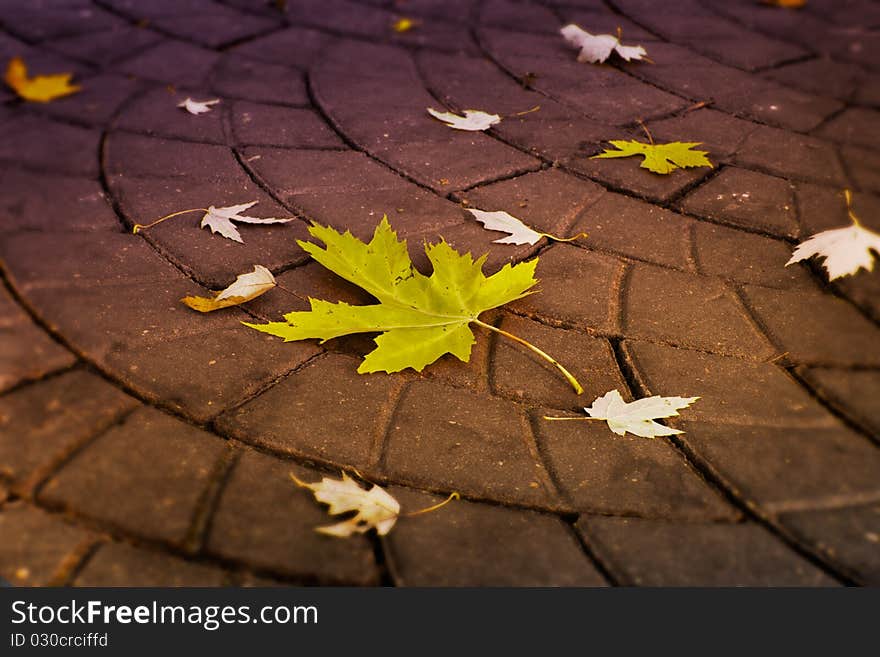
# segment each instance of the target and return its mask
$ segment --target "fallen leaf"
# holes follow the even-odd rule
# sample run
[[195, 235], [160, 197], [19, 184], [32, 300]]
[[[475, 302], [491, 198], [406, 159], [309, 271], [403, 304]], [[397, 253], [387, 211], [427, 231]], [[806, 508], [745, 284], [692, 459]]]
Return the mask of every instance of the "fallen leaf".
[[27, 66], [20, 57], [14, 57], [9, 63], [5, 75], [5, 81], [20, 97], [33, 102], [48, 102], [80, 91], [81, 86], [69, 84], [73, 73], [66, 73], [28, 77]]
[[333, 525], [317, 527], [316, 532], [338, 537], [349, 537], [354, 534], [362, 534], [374, 527], [379, 535], [386, 535], [394, 526], [400, 514], [400, 506], [396, 499], [378, 485], [374, 485], [368, 491], [343, 472], [341, 480], [323, 477], [320, 483], [310, 484], [302, 481], [291, 473], [291, 477], [296, 484], [312, 491], [316, 500], [329, 505], [328, 513], [335, 515], [351, 512], [357, 512], [353, 517]]
[[182, 108], [194, 115], [206, 113], [211, 111], [211, 106], [221, 103], [219, 99], [200, 101], [193, 100], [189, 96], [186, 100], [176, 106]]
[[484, 211], [476, 209], [467, 209], [487, 230], [505, 232], [509, 235], [493, 241], [495, 243], [520, 245], [527, 244], [534, 245], [543, 237], [558, 241], [572, 241], [580, 237], [586, 237], [585, 232], [570, 238], [559, 238], [549, 234], [535, 231], [517, 218], [504, 211]]
[[880, 234], [863, 227], [851, 209], [851, 193], [845, 189], [845, 196], [852, 225], [844, 228], [833, 229], [816, 234], [797, 246], [786, 266], [816, 256], [824, 259], [823, 265], [827, 272], [830, 280], [857, 273], [861, 268], [872, 272], [874, 264], [873, 251], [880, 254]]
[[450, 112], [439, 112], [431, 108], [427, 108], [428, 113], [432, 116], [444, 122], [450, 127], [454, 129], [470, 131], [481, 131], [485, 130], [501, 121], [500, 115], [490, 114], [477, 110], [463, 110], [464, 116], [460, 116]]
[[679, 415], [678, 410], [689, 406], [700, 398], [698, 397], [686, 398], [653, 396], [626, 403], [617, 390], [612, 390], [594, 401], [592, 406], [583, 408], [589, 418], [558, 417], [544, 416], [549, 420], [599, 420], [606, 421], [610, 429], [617, 435], [624, 435], [628, 432], [643, 437], [667, 436], [683, 433], [682, 431], [659, 424], [653, 420]]
[[209, 206], [200, 223], [200, 227], [211, 229], [212, 233], [218, 233], [222, 236], [237, 242], [244, 243], [233, 222], [256, 224], [263, 224], [284, 223], [293, 221], [296, 217], [280, 218], [259, 218], [241, 215], [240, 213], [256, 205], [257, 201], [226, 207]]
[[803, 7], [807, 4], [805, 0], [761, 0], [761, 4], [778, 7], [792, 9], [798, 9]]
[[611, 140], [610, 143], [619, 150], [606, 149], [603, 153], [594, 156], [590, 159], [605, 158], [619, 158], [639, 155], [645, 157], [640, 166], [658, 174], [668, 174], [680, 167], [713, 167], [712, 163], [707, 159], [708, 152], [690, 150], [702, 142], [674, 142], [663, 144], [644, 143], [633, 140]]
[[419, 25], [420, 21], [406, 17], [402, 17], [394, 22], [392, 25], [392, 30], [398, 33], [404, 33], [413, 29]]
[[521, 339], [478, 319], [482, 312], [528, 295], [535, 284], [534, 273], [538, 259], [505, 267], [487, 278], [482, 271], [487, 255], [474, 260], [470, 254], [459, 254], [443, 240], [436, 244], [426, 244], [425, 249], [433, 270], [431, 276], [425, 276], [415, 269], [410, 259], [405, 241], [400, 241], [384, 216], [370, 242], [364, 243], [349, 232], [342, 234], [331, 228], [313, 223], [308, 232], [327, 246], [303, 241], [298, 242], [315, 260], [344, 279], [361, 287], [378, 300], [379, 304], [358, 306], [310, 298], [311, 310], [290, 312], [284, 316], [285, 321], [245, 325], [290, 341], [314, 338], [324, 341], [351, 333], [380, 332], [375, 341], [377, 347], [365, 357], [358, 369], [360, 373], [397, 372], [410, 367], [419, 371], [445, 354], [451, 354], [468, 363], [475, 338], [468, 324], [473, 323], [519, 342], [555, 366], [579, 393], [582, 387], [567, 370], [541, 350]]
[[645, 57], [647, 53], [642, 46], [623, 46], [618, 37], [606, 34], [602, 35], [593, 35], [574, 24], [569, 24], [559, 30], [569, 44], [580, 49], [577, 62], [601, 63], [606, 61], [611, 54], [615, 52], [626, 61], [639, 60]]
[[200, 312], [209, 312], [247, 302], [261, 295], [276, 285], [275, 278], [269, 270], [261, 265], [254, 265], [253, 272], [238, 275], [235, 281], [229, 286], [223, 290], [215, 293], [213, 297], [188, 296], [181, 299], [183, 303], [191, 308]]

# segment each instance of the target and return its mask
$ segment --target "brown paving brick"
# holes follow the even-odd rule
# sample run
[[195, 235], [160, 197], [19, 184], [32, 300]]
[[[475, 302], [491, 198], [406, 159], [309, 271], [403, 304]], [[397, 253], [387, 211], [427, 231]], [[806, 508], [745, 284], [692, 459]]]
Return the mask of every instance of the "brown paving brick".
[[233, 47], [232, 51], [257, 60], [293, 67], [305, 68], [311, 63], [321, 50], [332, 38], [321, 32], [297, 26], [293, 26], [246, 42]]
[[140, 27], [130, 27], [126, 25], [102, 32], [71, 36], [52, 40], [50, 46], [55, 51], [87, 61], [94, 64], [102, 64], [114, 62], [157, 43], [162, 40], [161, 35]]
[[60, 470], [39, 492], [40, 500], [119, 527], [134, 534], [180, 544], [187, 536], [192, 517], [202, 493], [209, 481], [216, 462], [225, 447], [223, 441], [201, 430], [153, 409], [145, 408], [134, 413], [122, 423], [101, 436]]
[[587, 246], [680, 269], [688, 269], [688, 234], [692, 219], [654, 205], [619, 194], [608, 193], [581, 213], [570, 232], [588, 232], [588, 237], [580, 243]]
[[226, 8], [221, 5], [211, 4], [207, 11], [189, 15], [171, 15], [154, 18], [151, 24], [161, 31], [210, 48], [218, 48], [224, 45], [261, 34], [279, 25], [277, 21]]
[[[842, 189], [805, 183], [797, 183], [797, 199], [799, 207], [799, 217], [802, 224], [804, 237], [829, 229], [845, 227], [852, 222], [847, 215], [846, 201]], [[880, 198], [874, 194], [855, 192], [852, 198], [853, 211], [865, 226], [875, 231], [880, 230]]]
[[650, 122], [649, 127], [655, 139], [659, 141], [701, 141], [701, 149], [709, 152], [709, 158], [713, 163], [730, 157], [746, 137], [759, 128], [759, 124], [740, 119], [723, 112], [708, 108], [701, 108], [676, 117]]
[[702, 353], [656, 344], [626, 341], [622, 344], [640, 380], [652, 395], [701, 396], [700, 400], [684, 412], [683, 419], [690, 421], [704, 421], [738, 425], [751, 425], [791, 427], [832, 427], [838, 422], [780, 369], [774, 365]]
[[490, 370], [491, 386], [495, 393], [518, 400], [535, 402], [555, 408], [579, 408], [610, 389], [625, 387], [608, 340], [590, 336], [580, 331], [556, 329], [521, 317], [505, 315], [500, 328], [528, 341], [542, 349], [560, 362], [579, 380], [585, 391], [582, 395], [578, 396], [554, 367], [530, 351], [502, 336], [495, 336]]
[[316, 502], [309, 491], [297, 487], [290, 479], [290, 472], [307, 482], [316, 482], [326, 475], [246, 449], [235, 467], [220, 498], [217, 510], [212, 520], [207, 549], [210, 553], [245, 563], [256, 569], [322, 583], [375, 584], [379, 578], [369, 540], [360, 536], [344, 539], [323, 535], [313, 531], [317, 526], [333, 524], [334, 518], [325, 513], [327, 507]]
[[763, 359], [774, 355], [775, 351], [752, 324], [735, 296], [720, 281], [659, 268], [650, 265], [636, 264], [630, 272], [624, 294], [623, 333], [632, 338], [666, 342], [688, 348], [741, 357]]
[[555, 494], [550, 488], [525, 415], [513, 403], [432, 382], [417, 381], [406, 389], [392, 418], [383, 460], [385, 474], [394, 481], [429, 488], [458, 491], [465, 495], [543, 507], [556, 506]]
[[808, 363], [850, 365], [880, 365], [880, 330], [844, 300], [825, 294], [777, 290], [744, 285], [743, 291], [747, 302], [780, 349], [787, 352], [789, 361]]
[[[112, 132], [104, 144], [105, 169], [110, 176], [117, 175], [128, 177], [152, 176], [165, 178], [186, 177], [227, 182], [240, 175], [240, 168], [229, 149], [221, 145], [194, 143], [121, 132]], [[204, 118], [190, 115], [172, 104], [172, 108], [181, 112], [180, 120]]]
[[873, 370], [845, 370], [822, 368], [803, 368], [798, 371], [817, 391], [820, 396], [827, 400], [839, 410], [876, 434], [880, 434], [880, 372]]
[[52, 371], [72, 366], [76, 359], [72, 354], [56, 342], [44, 331], [36, 325], [17, 304], [4, 287], [0, 289], [0, 355], [0, 392], [21, 382], [38, 378]]
[[222, 570], [185, 560], [165, 554], [141, 549], [122, 543], [113, 542], [102, 544], [91, 557], [72, 582], [74, 586], [95, 587], [197, 587], [222, 586], [226, 584], [226, 576]]
[[880, 506], [874, 504], [866, 506], [832, 509], [785, 514], [780, 518], [781, 523], [795, 533], [800, 539], [816, 548], [834, 563], [840, 564], [861, 583], [870, 586], [877, 586], [880, 581], [880, 551], [877, 546], [880, 541]]
[[17, 165], [57, 173], [90, 177], [96, 177], [98, 173], [98, 149], [100, 133], [96, 130], [84, 128], [39, 117], [17, 113], [13, 119], [3, 121], [0, 127], [0, 160], [14, 163]]
[[629, 518], [608, 518], [585, 516], [578, 523], [577, 527], [618, 581], [626, 585], [657, 586], [834, 586], [836, 582], [763, 529], [753, 524], [676, 524], [660, 521]]
[[[13, 165], [0, 169], [0, 210], [5, 218], [0, 227], [0, 232], [23, 230], [70, 231], [119, 230], [120, 225], [98, 182], [86, 178], [51, 175], [24, 171]], [[65, 208], [63, 213], [56, 212], [59, 202]]]
[[766, 76], [785, 84], [814, 94], [829, 96], [844, 100], [850, 97], [858, 87], [861, 76], [855, 68], [829, 59], [823, 58], [798, 62], [767, 71]]
[[798, 229], [793, 188], [787, 180], [738, 168], [726, 168], [718, 175], [686, 196], [680, 204], [685, 211], [735, 225], [768, 232], [782, 236], [797, 237]]
[[880, 192], [880, 156], [874, 151], [855, 146], [843, 146], [840, 150], [840, 156], [852, 178], [859, 187], [875, 192]]
[[791, 247], [783, 241], [705, 222], [696, 222], [693, 233], [695, 257], [700, 273], [720, 277], [734, 281], [785, 289], [815, 289], [815, 283], [807, 271], [798, 267], [783, 267], [791, 255]]
[[28, 505], [19, 503], [4, 506], [0, 511], [0, 532], [4, 539], [0, 544], [0, 575], [15, 586], [43, 586], [53, 583], [53, 577], [61, 571], [65, 559], [91, 540], [91, 535], [84, 530], [65, 523], [55, 516]]
[[[395, 584], [406, 586], [601, 586], [605, 581], [583, 552], [570, 528], [553, 516], [525, 510], [513, 509], [458, 500], [433, 513], [410, 519], [401, 519], [385, 540]], [[414, 510], [440, 502], [441, 498], [392, 487], [389, 491], [400, 501], [403, 511]]]
[[226, 97], [246, 99], [256, 102], [268, 102], [285, 105], [307, 106], [309, 102], [305, 81], [301, 75], [286, 66], [280, 66], [254, 60], [234, 54], [228, 54], [221, 60], [212, 76], [212, 90]]
[[877, 136], [877, 129], [880, 124], [880, 114], [877, 110], [862, 108], [849, 108], [833, 118], [819, 129], [816, 134], [834, 141], [852, 143], [875, 150], [880, 149], [880, 140]]
[[137, 407], [137, 402], [94, 375], [81, 371], [73, 371], [28, 386], [0, 398], [0, 473], [20, 484], [69, 451], [84, 440], [99, 433], [125, 413]]
[[[694, 519], [733, 519], [737, 515], [665, 439], [648, 439], [631, 435], [617, 436], [603, 422], [551, 421], [543, 419], [543, 415], [559, 416], [559, 414], [542, 412], [534, 414], [534, 425], [542, 453], [546, 455], [549, 471], [578, 511], [663, 518]], [[595, 396], [589, 395], [583, 405], [590, 405]], [[626, 388], [620, 387], [627, 398]]]
[[378, 457], [378, 446], [402, 383], [400, 375], [357, 374], [358, 360], [338, 355], [329, 355], [314, 362], [278, 383], [251, 401], [221, 417], [217, 423], [221, 431], [247, 442], [284, 453], [316, 458], [342, 466], [371, 469]]
[[291, 108], [245, 101], [238, 101], [232, 107], [232, 125], [236, 140], [240, 145], [256, 145], [277, 146], [291, 148], [345, 148], [344, 143], [316, 112], [306, 109]]
[[16, 34], [33, 41], [37, 41], [78, 34], [87, 34], [112, 29], [124, 23], [123, 20], [96, 6], [78, 7], [73, 3], [66, 3], [71, 6], [58, 6], [48, 7], [36, 5], [16, 6], [12, 4], [4, 5], [0, 10], [0, 17], [7, 23], [14, 23]]
[[844, 186], [845, 178], [833, 146], [827, 141], [766, 126], [762, 126], [749, 135], [735, 156], [735, 162], [746, 167], [769, 172], [774, 175], [796, 180], [802, 180], [835, 186]]
[[[539, 281], [538, 292], [509, 305], [516, 311], [583, 329], [593, 329], [603, 332], [615, 332], [617, 321], [617, 288], [623, 265], [613, 258], [584, 250], [567, 244], [557, 244], [542, 253], [535, 273]], [[577, 280], [588, 281], [585, 285], [572, 284], [573, 276]]]
[[165, 40], [127, 59], [118, 66], [119, 71], [140, 78], [186, 87], [194, 87], [204, 84], [211, 70], [219, 57], [216, 53], [182, 41]]
[[725, 480], [739, 498], [755, 502], [767, 512], [781, 511], [793, 505], [803, 507], [880, 495], [880, 452], [865, 439], [841, 425], [827, 428], [791, 428], [721, 425], [683, 421], [678, 424], [686, 432], [681, 438]]
[[139, 82], [117, 74], [90, 76], [82, 86], [82, 90], [72, 95], [40, 106], [37, 111], [62, 120], [68, 120], [78, 123], [86, 123], [100, 128], [109, 122], [124, 103], [142, 88]]
[[[212, 111], [196, 116], [177, 106], [188, 98], [199, 101], [213, 100], [218, 98], [202, 91], [178, 90], [163, 86], [154, 89], [140, 96], [127, 105], [115, 122], [115, 127], [156, 137], [202, 142], [214, 144], [225, 144], [225, 139], [222, 122], [222, 106], [214, 105]], [[117, 170], [127, 172], [124, 165]], [[221, 99], [221, 103], [229, 102]]]

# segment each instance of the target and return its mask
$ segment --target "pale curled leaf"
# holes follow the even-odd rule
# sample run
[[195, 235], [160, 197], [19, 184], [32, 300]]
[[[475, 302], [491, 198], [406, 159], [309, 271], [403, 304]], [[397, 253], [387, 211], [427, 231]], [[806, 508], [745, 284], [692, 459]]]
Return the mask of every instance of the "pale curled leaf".
[[640, 156], [645, 157], [640, 166], [658, 174], [668, 174], [678, 168], [697, 167], [714, 167], [707, 157], [708, 152], [692, 150], [695, 146], [699, 146], [701, 142], [674, 142], [662, 144], [647, 144], [633, 140], [613, 140], [609, 142], [618, 150], [607, 149], [602, 153], [594, 156], [590, 159], [615, 158]]
[[317, 532], [339, 537], [348, 537], [354, 534], [362, 534], [374, 527], [379, 535], [386, 535], [392, 529], [400, 514], [400, 506], [396, 499], [379, 486], [374, 484], [368, 491], [343, 472], [341, 480], [323, 477], [320, 483], [311, 484], [301, 481], [291, 473], [291, 477], [297, 485], [311, 490], [317, 501], [329, 505], [328, 513], [335, 515], [351, 512], [357, 512], [353, 517], [333, 525], [317, 527]]
[[653, 422], [657, 419], [678, 416], [678, 410], [687, 407], [699, 399], [699, 397], [688, 398], [652, 396], [627, 403], [616, 389], [595, 400], [591, 406], [583, 409], [589, 416], [598, 420], [605, 420], [612, 431], [619, 435], [624, 435], [628, 432], [643, 437], [665, 436], [682, 433], [681, 431]]
[[463, 117], [450, 112], [440, 112], [431, 108], [426, 108], [429, 114], [454, 129], [469, 131], [482, 131], [502, 121], [499, 115], [491, 114], [478, 110], [464, 110]]
[[258, 203], [256, 201], [243, 204], [218, 208], [214, 206], [209, 206], [200, 223], [200, 227], [209, 228], [212, 232], [237, 242], [243, 243], [242, 237], [232, 222], [256, 224], [284, 223], [293, 221], [296, 217], [280, 218], [260, 218], [247, 216], [240, 214]]
[[828, 273], [829, 280], [834, 280], [841, 277], [854, 274], [863, 268], [868, 271], [873, 271], [874, 259], [873, 251], [880, 254], [880, 235], [854, 222], [853, 225], [843, 228], [828, 230], [814, 235], [796, 247], [786, 266], [816, 256], [824, 259], [823, 265]]
[[543, 235], [527, 226], [519, 219], [504, 211], [496, 211], [492, 212], [475, 209], [467, 209], [487, 230], [509, 233], [508, 236], [497, 239], [493, 243], [519, 245], [528, 244], [533, 245], [539, 241]]
[[203, 114], [211, 111], [211, 106], [218, 104], [221, 100], [217, 99], [202, 101], [197, 101], [189, 97], [177, 105], [177, 107], [182, 108], [191, 114], [196, 115]]
[[602, 35], [593, 35], [572, 23], [561, 28], [560, 32], [569, 44], [576, 48], [580, 49], [577, 59], [578, 62], [600, 63], [604, 62], [615, 52], [626, 61], [639, 60], [645, 57], [647, 53], [642, 46], [623, 46], [618, 37], [606, 34]]
[[14, 57], [9, 61], [5, 75], [5, 82], [23, 99], [34, 102], [48, 102], [80, 91], [81, 87], [70, 83], [72, 73], [66, 73], [29, 77], [26, 63], [19, 57]]
[[181, 299], [183, 303], [191, 308], [200, 312], [209, 312], [220, 309], [241, 304], [251, 300], [263, 294], [276, 285], [275, 278], [269, 270], [261, 265], [254, 265], [254, 271], [238, 275], [236, 279], [230, 286], [210, 297], [187, 296]]

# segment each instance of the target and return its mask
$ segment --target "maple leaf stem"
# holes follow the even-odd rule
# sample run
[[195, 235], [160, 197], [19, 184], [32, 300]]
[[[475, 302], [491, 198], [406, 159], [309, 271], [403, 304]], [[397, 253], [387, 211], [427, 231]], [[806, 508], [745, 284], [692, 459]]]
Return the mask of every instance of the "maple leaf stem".
[[540, 233], [540, 235], [549, 239], [559, 242], [571, 242], [581, 238], [587, 238], [589, 234], [585, 232], [581, 232], [571, 237], [565, 238], [558, 237], [551, 234], [545, 233]]
[[645, 124], [641, 119], [637, 119], [638, 124], [641, 126], [647, 137], [651, 145], [655, 145], [653, 138], [651, 133]]
[[428, 507], [416, 511], [398, 514], [398, 517], [411, 517], [432, 512], [437, 510], [443, 507], [455, 499], [460, 499], [460, 494], [457, 492], [452, 492], [446, 500]]
[[521, 116], [529, 114], [540, 110], [540, 105], [536, 105], [530, 109], [512, 114], [509, 116]]
[[558, 369], [573, 388], [577, 394], [582, 394], [584, 389], [574, 376], [561, 364], [538, 347], [519, 337], [475, 318], [473, 321], [482, 327], [500, 334], [526, 347], [544, 359]]
[[191, 212], [208, 212], [208, 208], [194, 208], [192, 209], [182, 210], [164, 216], [146, 225], [136, 224], [133, 226], [132, 233], [136, 234], [141, 230], [149, 228], [158, 224], [168, 219]]
[[587, 417], [589, 416], [579, 417], [574, 417], [552, 416], [542, 416], [544, 420], [559, 421], [603, 421], [603, 418]]
[[849, 189], [844, 189], [844, 195], [846, 202], [848, 215], [851, 220], [855, 226], [861, 227], [861, 223], [855, 214], [852, 207], [852, 195]]

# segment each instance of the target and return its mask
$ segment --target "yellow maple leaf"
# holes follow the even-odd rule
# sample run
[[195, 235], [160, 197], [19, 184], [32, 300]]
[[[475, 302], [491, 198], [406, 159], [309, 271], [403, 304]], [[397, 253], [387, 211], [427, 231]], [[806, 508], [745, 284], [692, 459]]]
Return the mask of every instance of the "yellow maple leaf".
[[29, 77], [26, 64], [20, 57], [15, 57], [9, 61], [5, 76], [5, 81], [20, 97], [33, 102], [49, 102], [57, 98], [63, 97], [80, 91], [81, 86], [70, 84], [73, 73], [66, 73]]
[[643, 156], [644, 160], [640, 166], [658, 174], [668, 174], [678, 168], [697, 167], [713, 167], [712, 163], [706, 158], [707, 152], [691, 150], [701, 142], [674, 142], [663, 144], [647, 144], [633, 140], [611, 140], [610, 143], [619, 150], [606, 149], [603, 153], [594, 156], [590, 159], [631, 157], [638, 155]]
[[392, 24], [392, 30], [399, 33], [403, 33], [412, 30], [420, 24], [418, 20], [405, 17], [399, 19]]

